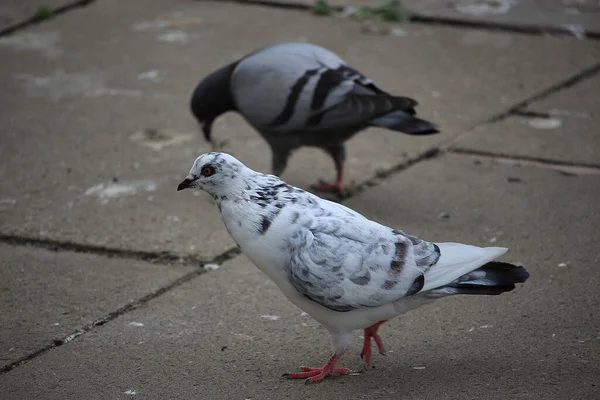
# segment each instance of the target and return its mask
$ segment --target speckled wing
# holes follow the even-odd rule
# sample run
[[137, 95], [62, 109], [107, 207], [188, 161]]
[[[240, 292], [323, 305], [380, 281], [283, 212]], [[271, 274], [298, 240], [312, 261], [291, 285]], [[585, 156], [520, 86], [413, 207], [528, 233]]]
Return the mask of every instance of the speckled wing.
[[308, 219], [298, 228], [289, 241], [291, 255], [288, 273], [292, 285], [303, 295], [329, 309], [342, 312], [364, 307], [374, 307], [386, 304], [417, 292], [424, 286], [424, 272], [437, 262], [440, 256], [440, 250], [436, 245], [362, 218], [325, 216], [317, 218]]

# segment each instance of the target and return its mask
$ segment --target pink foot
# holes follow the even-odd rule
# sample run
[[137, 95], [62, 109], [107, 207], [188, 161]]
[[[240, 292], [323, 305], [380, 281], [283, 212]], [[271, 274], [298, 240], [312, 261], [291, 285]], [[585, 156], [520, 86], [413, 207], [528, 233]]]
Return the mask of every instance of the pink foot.
[[331, 183], [320, 180], [315, 184], [312, 185], [312, 188], [317, 191], [326, 192], [333, 192], [338, 194], [341, 196], [345, 195], [348, 189], [350, 189], [354, 186], [351, 184], [345, 184], [342, 182]]
[[371, 357], [372, 353], [371, 348], [371, 338], [373, 338], [381, 355], [386, 355], [385, 351], [381, 337], [377, 333], [378, 327], [387, 321], [383, 320], [377, 322], [369, 327], [364, 329], [364, 337], [363, 348], [361, 353], [361, 357], [367, 366], [371, 361]]
[[343, 375], [348, 374], [352, 371], [347, 368], [334, 368], [335, 364], [342, 354], [334, 354], [323, 367], [319, 368], [308, 367], [304, 366], [300, 367], [302, 372], [293, 372], [282, 375], [285, 376], [289, 379], [306, 379], [305, 383], [313, 383], [319, 381], [323, 379], [327, 376], [333, 374], [338, 374]]

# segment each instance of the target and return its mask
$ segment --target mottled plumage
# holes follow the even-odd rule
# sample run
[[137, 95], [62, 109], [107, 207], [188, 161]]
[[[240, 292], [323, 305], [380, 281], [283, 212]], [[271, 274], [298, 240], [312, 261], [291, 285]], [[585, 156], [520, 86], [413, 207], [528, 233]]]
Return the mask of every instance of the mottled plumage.
[[348, 65], [334, 53], [322, 47], [305, 43], [281, 43], [262, 48], [208, 75], [196, 87], [191, 98], [191, 111], [202, 125], [206, 140], [211, 141], [212, 124], [218, 116], [228, 111], [237, 111], [264, 137], [272, 148], [272, 173], [280, 176], [286, 167], [288, 158], [292, 151], [303, 146], [313, 146], [323, 148], [334, 160], [338, 174], [337, 189], [343, 189], [342, 176], [345, 153], [344, 142], [358, 132], [370, 126], [377, 126], [414, 135], [429, 134], [439, 132], [434, 124], [415, 117], [417, 101], [410, 98], [391, 95], [374, 85], [373, 81]]
[[[258, 173], [246, 167], [234, 157], [224, 153], [206, 153], [196, 160], [187, 178], [179, 185], [178, 190], [190, 187], [207, 191], [217, 202], [225, 226], [244, 254], [276, 283], [289, 300], [308, 313], [331, 332], [334, 350], [331, 364], [313, 375], [290, 375], [294, 377], [313, 377], [315, 381], [336, 370], [333, 365], [350, 344], [352, 330], [362, 329], [377, 341], [376, 329], [382, 322], [441, 297], [453, 294], [498, 294], [514, 289], [516, 283], [524, 282], [530, 276], [523, 267], [491, 261], [506, 252], [505, 248], [484, 248], [456, 243], [431, 243], [402, 231], [379, 224], [340, 204], [325, 200], [286, 183], [274, 176]], [[379, 338], [378, 347], [383, 351]]]

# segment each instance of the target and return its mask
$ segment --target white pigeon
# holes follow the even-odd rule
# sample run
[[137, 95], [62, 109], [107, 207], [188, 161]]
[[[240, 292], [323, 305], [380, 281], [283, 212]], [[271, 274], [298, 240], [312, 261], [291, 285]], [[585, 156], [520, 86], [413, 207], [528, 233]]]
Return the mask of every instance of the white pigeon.
[[289, 156], [296, 149], [303, 146], [312, 146], [321, 148], [331, 156], [335, 163], [337, 179], [334, 184], [322, 182], [314, 187], [320, 190], [331, 190], [343, 194], [347, 186], [343, 181], [343, 170], [345, 158], [345, 141], [368, 126], [376, 126], [413, 135], [424, 135], [438, 133], [437, 125], [415, 116], [418, 103], [412, 98], [392, 95], [377, 87], [372, 80], [348, 65], [336, 54], [320, 46], [308, 43], [292, 43], [273, 44], [257, 50], [208, 75], [199, 82], [191, 97], [190, 105], [192, 113], [202, 126], [205, 139], [210, 142], [213, 121], [222, 114], [229, 111], [239, 112], [267, 141], [272, 151], [272, 174], [279, 176], [283, 173]]
[[322, 368], [302, 367], [302, 371], [287, 374], [288, 378], [307, 378], [307, 382], [316, 382], [333, 373], [346, 374], [350, 369], [334, 367], [351, 343], [353, 330], [364, 329], [363, 360], [370, 364], [372, 337], [381, 353], [385, 350], [376, 329], [384, 322], [441, 297], [457, 294], [494, 295], [513, 290], [516, 283], [525, 282], [530, 275], [524, 267], [492, 261], [506, 252], [507, 248], [491, 247], [484, 248], [456, 243], [434, 243], [425, 241], [402, 231], [379, 224], [340, 204], [326, 200], [287, 184], [275, 176], [262, 174], [247, 167], [230, 154], [213, 152], [198, 156], [185, 180], [176, 189], [196, 188], [208, 192], [216, 202], [227, 230], [245, 255], [274, 282], [289, 300], [320, 323], [330, 332], [334, 353]]

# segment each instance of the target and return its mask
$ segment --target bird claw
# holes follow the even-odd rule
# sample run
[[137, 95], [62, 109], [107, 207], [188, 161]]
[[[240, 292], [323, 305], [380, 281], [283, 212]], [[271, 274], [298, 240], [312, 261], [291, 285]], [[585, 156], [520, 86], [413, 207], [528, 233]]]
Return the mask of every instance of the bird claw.
[[287, 377], [289, 379], [302, 379], [306, 378], [305, 383], [313, 383], [319, 381], [323, 379], [327, 376], [334, 374], [345, 375], [352, 373], [351, 369], [345, 368], [317, 368], [302, 366], [300, 368], [301, 372], [294, 372], [283, 374], [283, 377]]
[[377, 330], [380, 325], [386, 321], [382, 321], [372, 325], [364, 330], [364, 337], [363, 348], [361, 352], [361, 358], [365, 363], [366, 365], [370, 365], [372, 352], [371, 347], [371, 338], [375, 341], [377, 348], [379, 352], [382, 356], [386, 356], [387, 354], [383, 346], [382, 338], [378, 335]]
[[327, 192], [332, 192], [337, 194], [342, 197], [346, 196], [350, 192], [351, 192], [354, 187], [353, 182], [349, 184], [345, 184], [341, 182], [337, 183], [332, 183], [320, 180], [311, 186], [312, 189], [316, 191]]

